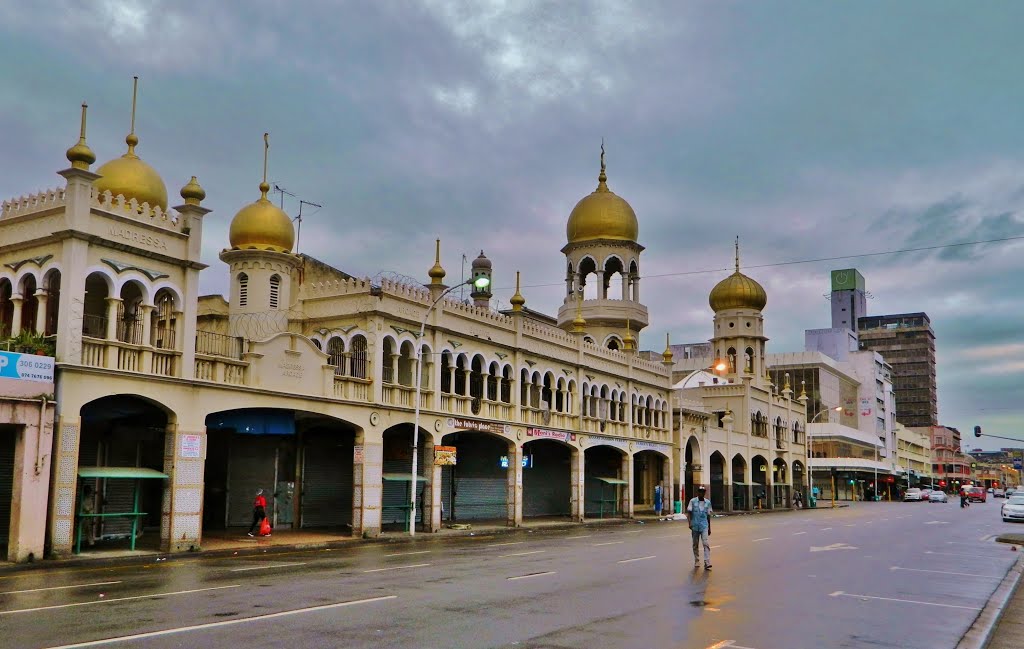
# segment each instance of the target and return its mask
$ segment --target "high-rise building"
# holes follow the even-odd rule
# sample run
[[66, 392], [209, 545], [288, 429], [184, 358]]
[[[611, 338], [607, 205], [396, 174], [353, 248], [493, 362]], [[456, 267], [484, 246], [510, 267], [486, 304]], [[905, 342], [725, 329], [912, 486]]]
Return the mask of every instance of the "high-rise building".
[[900, 422], [909, 427], [938, 426], [937, 389], [935, 349], [935, 337], [927, 313], [913, 313], [858, 317], [857, 326], [860, 348], [879, 352], [892, 367], [897, 417]]
[[867, 315], [865, 281], [863, 276], [855, 269], [831, 270], [831, 292], [830, 299], [832, 307], [832, 328], [857, 331], [859, 318]]

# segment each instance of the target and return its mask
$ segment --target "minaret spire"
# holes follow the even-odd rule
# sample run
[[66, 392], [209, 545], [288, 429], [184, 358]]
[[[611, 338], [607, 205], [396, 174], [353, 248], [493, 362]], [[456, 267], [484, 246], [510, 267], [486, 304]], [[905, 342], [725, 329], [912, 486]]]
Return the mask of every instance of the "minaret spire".
[[428, 271], [428, 275], [431, 279], [431, 285], [436, 286], [442, 286], [442, 281], [446, 274], [446, 272], [441, 265], [440, 260], [440, 238], [436, 239], [435, 256], [435, 265]]
[[735, 239], [735, 270], [738, 274], [740, 270], [739, 244], [739, 236], [737, 235]]
[[513, 312], [521, 312], [524, 304], [526, 302], [520, 291], [520, 271], [516, 271], [516, 287], [514, 295], [511, 297], [510, 302], [511, 303]]
[[604, 139], [601, 139], [600, 167], [598, 191], [608, 191], [606, 183], [607, 179], [606, 171]]
[[269, 152], [269, 133], [265, 132], [263, 136], [264, 142], [263, 176], [259, 188], [261, 192], [261, 200], [265, 201], [269, 200], [267, 197], [270, 187], [267, 181], [268, 158]]
[[87, 105], [84, 101], [81, 106], [81, 114], [80, 137], [77, 143], [67, 150], [66, 155], [67, 159], [71, 162], [72, 168], [88, 170], [90, 165], [96, 161], [95, 155], [86, 143], [86, 129]]
[[135, 148], [138, 143], [139, 139], [135, 133], [135, 124], [137, 100], [138, 76], [133, 76], [133, 86], [132, 103], [130, 121], [130, 131], [125, 140], [128, 146], [128, 150], [125, 156], [132, 157], [136, 157]]

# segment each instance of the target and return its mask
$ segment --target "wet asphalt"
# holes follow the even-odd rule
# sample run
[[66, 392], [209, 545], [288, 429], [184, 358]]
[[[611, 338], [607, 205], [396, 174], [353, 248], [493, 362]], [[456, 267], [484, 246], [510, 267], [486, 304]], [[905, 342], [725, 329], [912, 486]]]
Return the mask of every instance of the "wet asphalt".
[[712, 524], [713, 570], [694, 569], [685, 522], [662, 522], [439, 539], [421, 535], [412, 542], [355, 544], [341, 548], [231, 555], [176, 557], [158, 561], [0, 571], [0, 646], [22, 649], [62, 647], [235, 647], [586, 648], [788, 649], [828, 647], [954, 648], [1019, 555], [992, 539], [1001, 531], [1024, 529], [1024, 525], [1000, 522], [998, 499], [963, 510], [955, 503], [856, 503], [852, 507], [717, 518]]

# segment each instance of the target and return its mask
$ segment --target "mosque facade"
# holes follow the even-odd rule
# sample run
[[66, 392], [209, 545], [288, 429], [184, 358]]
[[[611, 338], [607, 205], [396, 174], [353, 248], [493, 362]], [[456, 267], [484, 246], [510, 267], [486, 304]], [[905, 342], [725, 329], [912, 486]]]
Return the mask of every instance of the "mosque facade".
[[[61, 187], [4, 201], [0, 213], [0, 340], [39, 340], [51, 347], [56, 369], [50, 394], [20, 394], [40, 420], [26, 427], [23, 415], [0, 422], [0, 485], [11, 483], [10, 510], [38, 525], [0, 525], [10, 560], [70, 554], [84, 544], [133, 539], [146, 529], [164, 552], [197, 550], [210, 534], [244, 534], [258, 488], [268, 493], [268, 514], [276, 528], [331, 530], [363, 538], [409, 528], [428, 534], [452, 523], [499, 520], [516, 527], [536, 518], [630, 517], [653, 510], [656, 486], [665, 494], [659, 515], [689, 496], [695, 484], [708, 484], [722, 509], [789, 507], [804, 467], [802, 410], [766, 379], [763, 327], [764, 289], [737, 270], [712, 291], [713, 345], [726, 367], [690, 373], [677, 388], [671, 349], [653, 357], [637, 352], [637, 337], [650, 320], [640, 293], [642, 251], [637, 216], [627, 202], [610, 190], [602, 152], [598, 186], [571, 210], [567, 225], [565, 299], [555, 317], [534, 313], [517, 286], [508, 311], [494, 309], [487, 281], [474, 284], [471, 303], [453, 299], [441, 260], [440, 240], [424, 284], [355, 277], [311, 257], [294, 253], [294, 222], [267, 198], [266, 159], [257, 199], [237, 212], [220, 257], [230, 269], [228, 297], [199, 295], [205, 192], [194, 176], [181, 189], [178, 204], [171, 207], [163, 178], [138, 155], [134, 116], [124, 155], [98, 167], [87, 143], [84, 105], [80, 138], [68, 151]], [[482, 252], [472, 265], [473, 279], [491, 278], [492, 264]]]

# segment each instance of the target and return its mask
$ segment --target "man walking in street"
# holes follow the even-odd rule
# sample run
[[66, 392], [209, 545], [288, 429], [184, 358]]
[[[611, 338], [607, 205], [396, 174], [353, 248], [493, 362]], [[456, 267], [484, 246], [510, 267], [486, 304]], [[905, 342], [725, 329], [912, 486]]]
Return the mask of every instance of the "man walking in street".
[[690, 500], [687, 507], [687, 511], [689, 515], [689, 526], [691, 531], [694, 560], [694, 568], [699, 568], [700, 562], [699, 542], [703, 542], [704, 554], [704, 568], [709, 571], [712, 567], [710, 556], [710, 547], [709, 543], [710, 529], [710, 520], [712, 512], [711, 501], [705, 497], [707, 489], [703, 486], [698, 486], [698, 496]]

